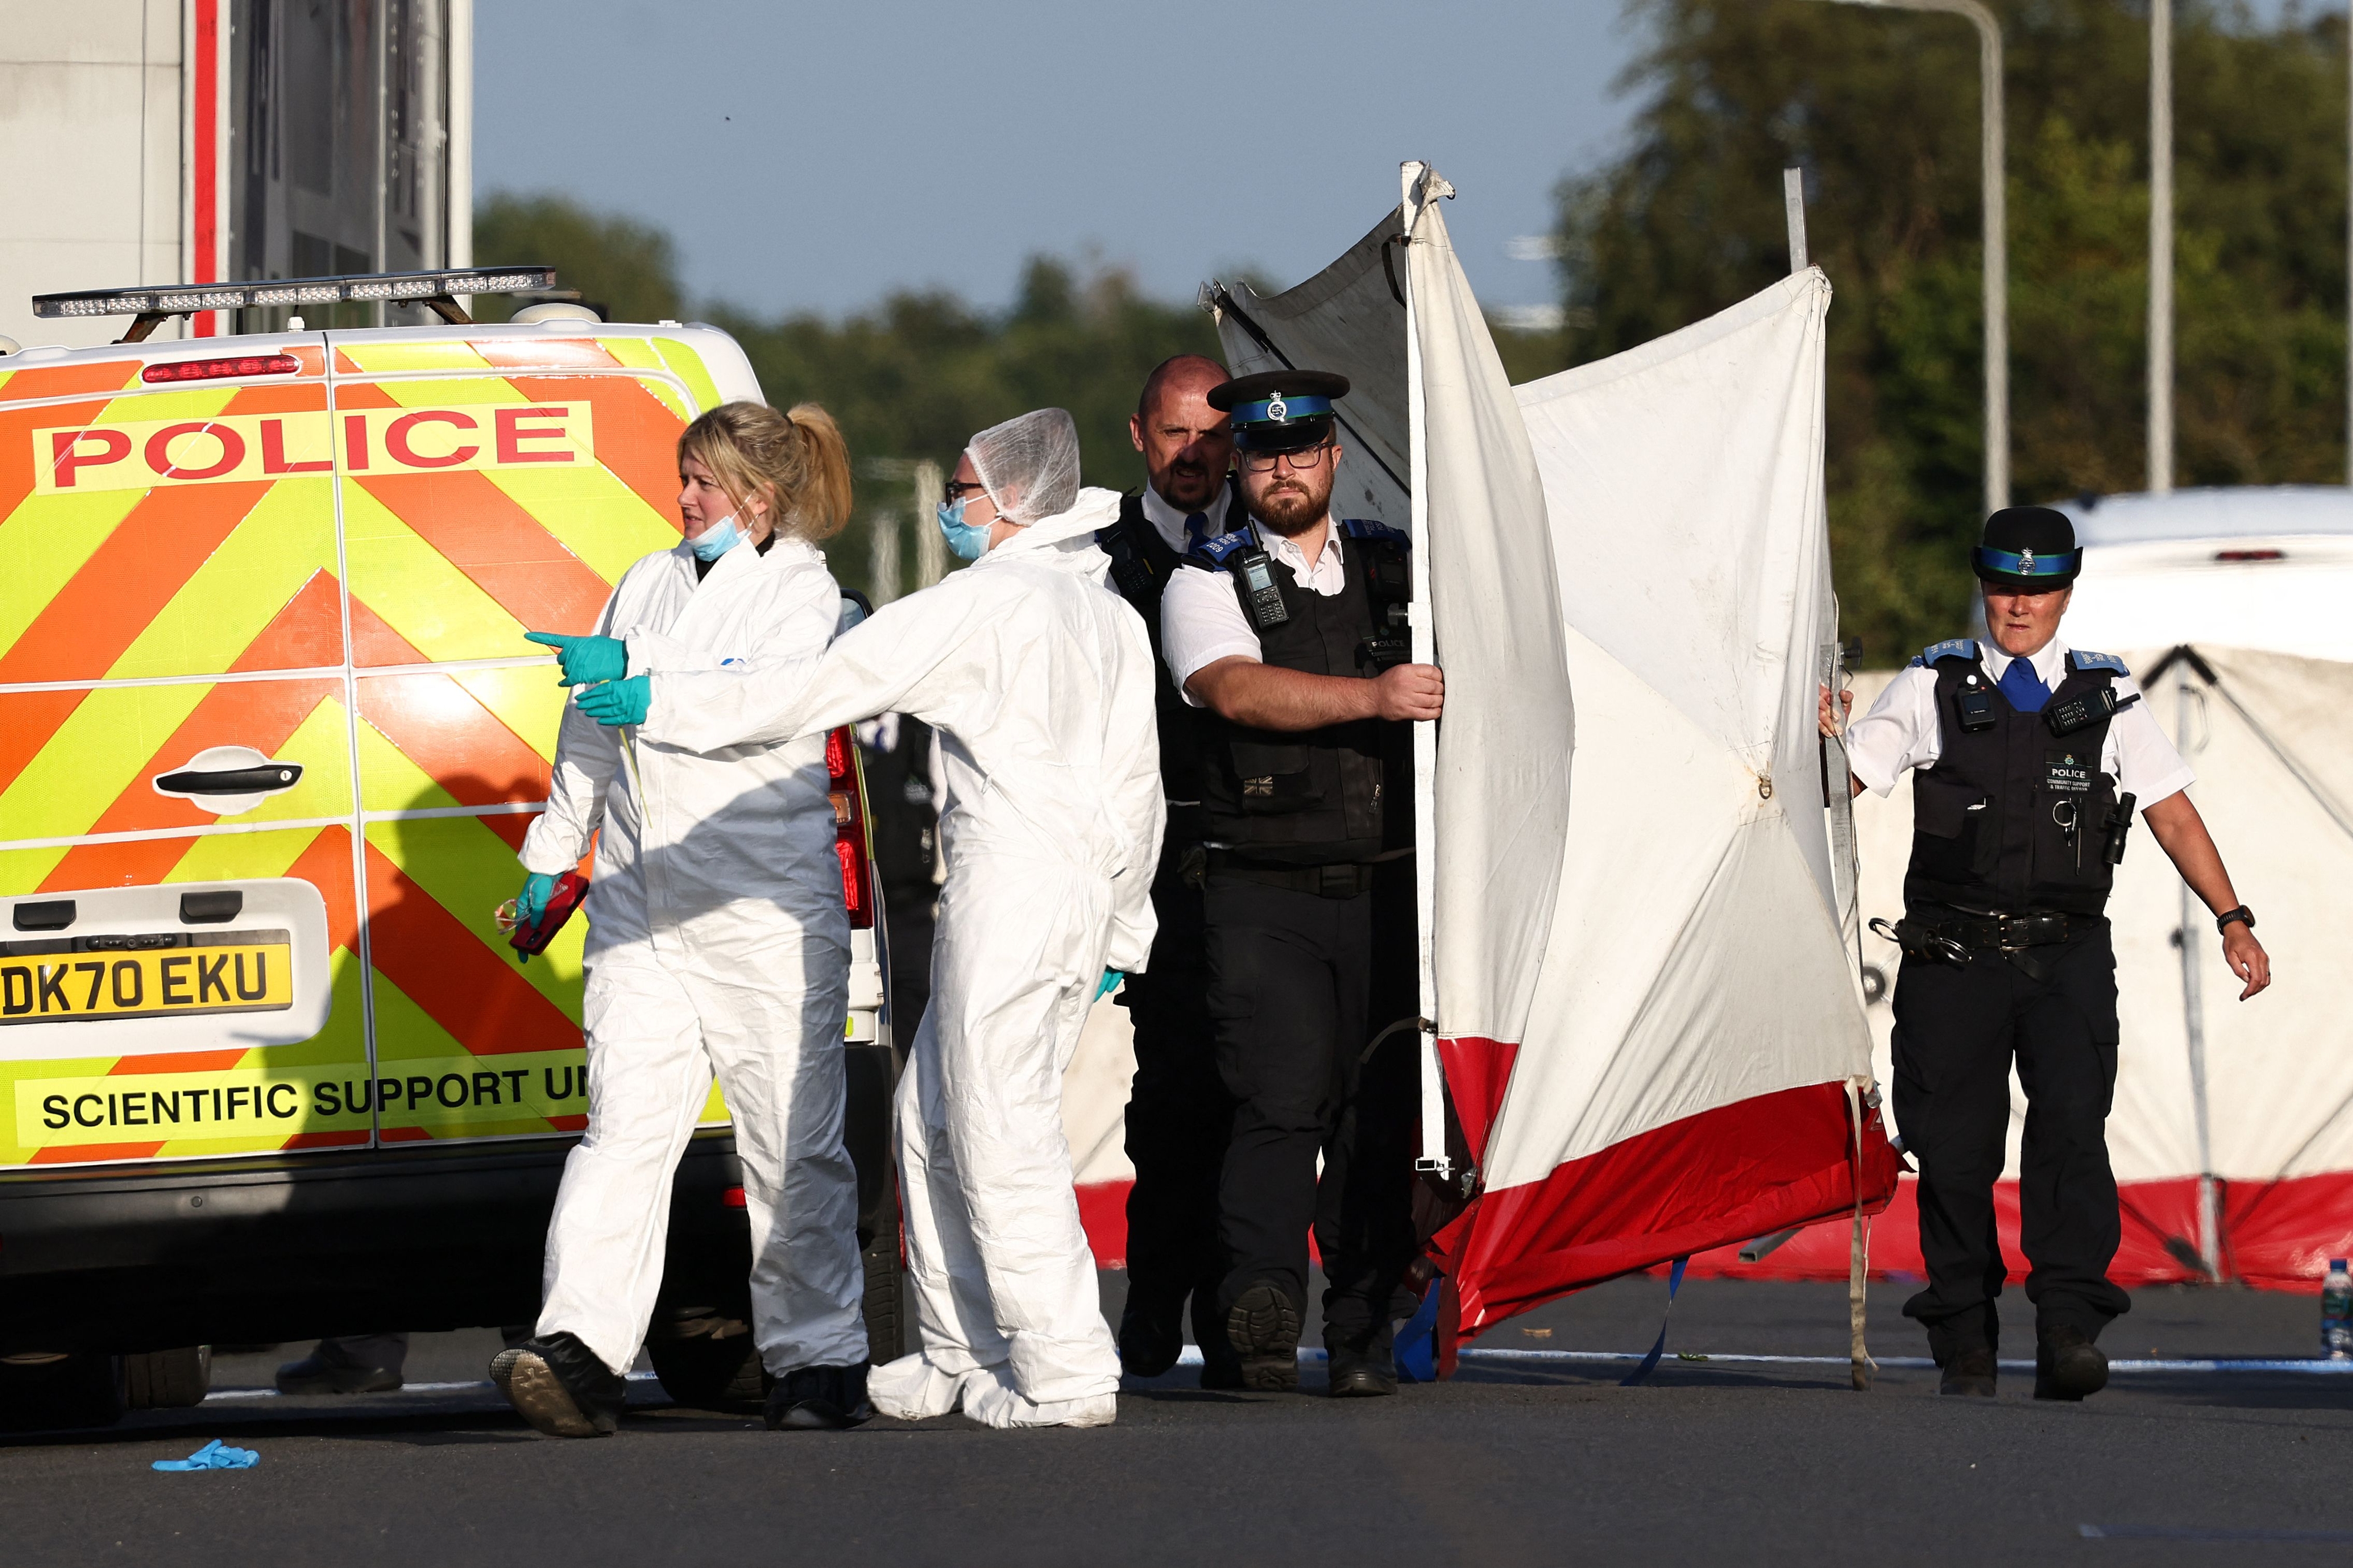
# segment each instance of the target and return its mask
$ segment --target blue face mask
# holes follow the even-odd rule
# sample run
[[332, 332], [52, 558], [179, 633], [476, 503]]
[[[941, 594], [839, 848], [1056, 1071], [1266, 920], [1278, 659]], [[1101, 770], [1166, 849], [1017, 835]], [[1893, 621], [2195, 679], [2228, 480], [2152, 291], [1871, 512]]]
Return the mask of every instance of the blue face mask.
[[703, 532], [691, 542], [691, 547], [697, 559], [707, 563], [714, 562], [735, 545], [743, 537], [736, 527], [733, 513], [705, 529]]
[[989, 550], [989, 525], [967, 523], [965, 519], [965, 500], [960, 498], [952, 504], [942, 502], [936, 508], [937, 518], [950, 551], [965, 561], [977, 561]]

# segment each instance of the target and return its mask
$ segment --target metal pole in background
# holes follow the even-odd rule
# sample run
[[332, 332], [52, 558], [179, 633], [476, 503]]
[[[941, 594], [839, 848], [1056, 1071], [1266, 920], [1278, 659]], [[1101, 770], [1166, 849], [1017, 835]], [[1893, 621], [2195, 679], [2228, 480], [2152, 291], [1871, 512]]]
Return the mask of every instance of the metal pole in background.
[[2147, 391], [2147, 492], [2157, 495], [2171, 493], [2174, 476], [2173, 125], [2171, 0], [2150, 0], [2150, 177]]
[[1792, 166], [1783, 171], [1785, 210], [1791, 272], [1793, 276], [1805, 270], [1810, 266], [1806, 229], [1802, 170]]
[[1978, 30], [1980, 44], [1985, 422], [1984, 506], [1989, 514], [2010, 504], [2010, 458], [2007, 306], [2006, 157], [2002, 40], [1998, 18], [1978, 0], [1834, 0], [1841, 4], [1954, 14], [1967, 17]]
[[934, 585], [947, 574], [946, 542], [935, 521], [925, 525], [944, 494], [944, 475], [938, 464], [925, 459], [916, 464], [912, 477], [913, 508], [916, 523], [916, 566], [914, 590], [919, 591]]
[[[2199, 1174], [2198, 1252], [2210, 1280], [2221, 1280], [2219, 1191], [2211, 1157], [2204, 1035], [2200, 934], [2196, 924], [2203, 907], [2185, 880], [2180, 885], [2180, 918], [2179, 932], [2185, 1030]], [[2175, 744], [2185, 759], [2191, 753], [2190, 728], [2199, 696], [2191, 681], [2191, 661], [2186, 658], [2176, 660], [2177, 724]]]

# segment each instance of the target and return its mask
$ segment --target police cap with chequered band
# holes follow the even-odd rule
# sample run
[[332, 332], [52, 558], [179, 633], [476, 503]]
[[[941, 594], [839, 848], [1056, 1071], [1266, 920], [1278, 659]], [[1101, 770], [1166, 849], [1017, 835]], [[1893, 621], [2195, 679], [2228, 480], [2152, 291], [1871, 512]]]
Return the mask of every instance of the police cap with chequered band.
[[1989, 586], [2029, 594], [2069, 588], [2080, 572], [2083, 554], [2067, 515], [2047, 507], [2010, 507], [1992, 513], [1986, 524], [1980, 544], [1972, 551], [1971, 563], [1977, 576]]
[[1347, 394], [1351, 386], [1347, 377], [1332, 373], [1305, 370], [1282, 370], [1251, 374], [1223, 383], [1206, 394], [1210, 406], [1229, 413], [1236, 447], [1243, 451], [1286, 452], [1305, 450], [1331, 439], [1335, 426], [1333, 402]]

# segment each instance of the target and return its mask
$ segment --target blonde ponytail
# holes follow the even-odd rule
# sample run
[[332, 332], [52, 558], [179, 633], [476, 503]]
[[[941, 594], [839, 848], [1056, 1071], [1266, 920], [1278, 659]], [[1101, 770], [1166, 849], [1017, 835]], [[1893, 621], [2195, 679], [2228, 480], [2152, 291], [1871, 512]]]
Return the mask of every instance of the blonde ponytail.
[[691, 457], [706, 466], [740, 511], [755, 495], [766, 500], [770, 524], [776, 534], [817, 542], [836, 536], [849, 521], [852, 502], [852, 481], [847, 445], [834, 418], [819, 405], [805, 402], [784, 413], [762, 404], [740, 400], [709, 410], [692, 421], [677, 443], [680, 465]]

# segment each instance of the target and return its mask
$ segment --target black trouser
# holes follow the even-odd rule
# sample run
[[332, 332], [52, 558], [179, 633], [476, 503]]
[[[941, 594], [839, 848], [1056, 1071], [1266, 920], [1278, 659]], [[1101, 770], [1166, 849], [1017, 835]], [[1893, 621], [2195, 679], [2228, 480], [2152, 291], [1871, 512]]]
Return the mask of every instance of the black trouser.
[[1390, 1301], [1414, 1248], [1409, 1188], [1418, 1077], [1413, 1031], [1398, 1031], [1366, 1062], [1366, 1045], [1387, 1025], [1415, 1014], [1418, 976], [1411, 862], [1384, 868], [1373, 892], [1333, 899], [1213, 872], [1206, 895], [1209, 992], [1220, 1072], [1237, 1104], [1219, 1188], [1219, 1233], [1230, 1267], [1219, 1298], [1221, 1310], [1259, 1281], [1276, 1283], [1303, 1312], [1308, 1271], [1307, 1236], [1312, 1226], [1328, 1283], [1323, 1304], [1327, 1347], [1387, 1351], [1392, 1331]]
[[1926, 1326], [1939, 1364], [1969, 1349], [1999, 1345], [1995, 1304], [2007, 1275], [1996, 1231], [1993, 1189], [2004, 1168], [2012, 1057], [2027, 1100], [2021, 1174], [2021, 1246], [2031, 1267], [2026, 1293], [2037, 1309], [2038, 1332], [2070, 1325], [2093, 1337], [2130, 1307], [2129, 1298], [2105, 1277], [2121, 1237], [2117, 1194], [2104, 1136], [2118, 1062], [2114, 951], [2105, 922], [2076, 941], [2027, 949], [2023, 964], [1996, 952], [1976, 952], [1966, 965], [1905, 956], [1894, 996], [1894, 1109], [1905, 1150], [1921, 1166], [1917, 1190], [1921, 1247], [1930, 1282], [1904, 1310]]
[[1174, 1306], [1192, 1295], [1196, 1341], [1215, 1347], [1216, 1292], [1225, 1269], [1217, 1235], [1218, 1185], [1232, 1117], [1232, 1102], [1218, 1072], [1214, 1034], [1208, 1008], [1202, 889], [1184, 881], [1180, 868], [1187, 846], [1166, 845], [1151, 894], [1158, 924], [1146, 972], [1129, 976], [1117, 1000], [1130, 1010], [1136, 1069], [1125, 1118], [1125, 1148], [1135, 1174], [1126, 1208], [1129, 1296]]
[[883, 898], [890, 970], [888, 977], [895, 1058], [903, 1063], [928, 1001], [938, 888], [927, 880], [896, 889], [885, 889]]

